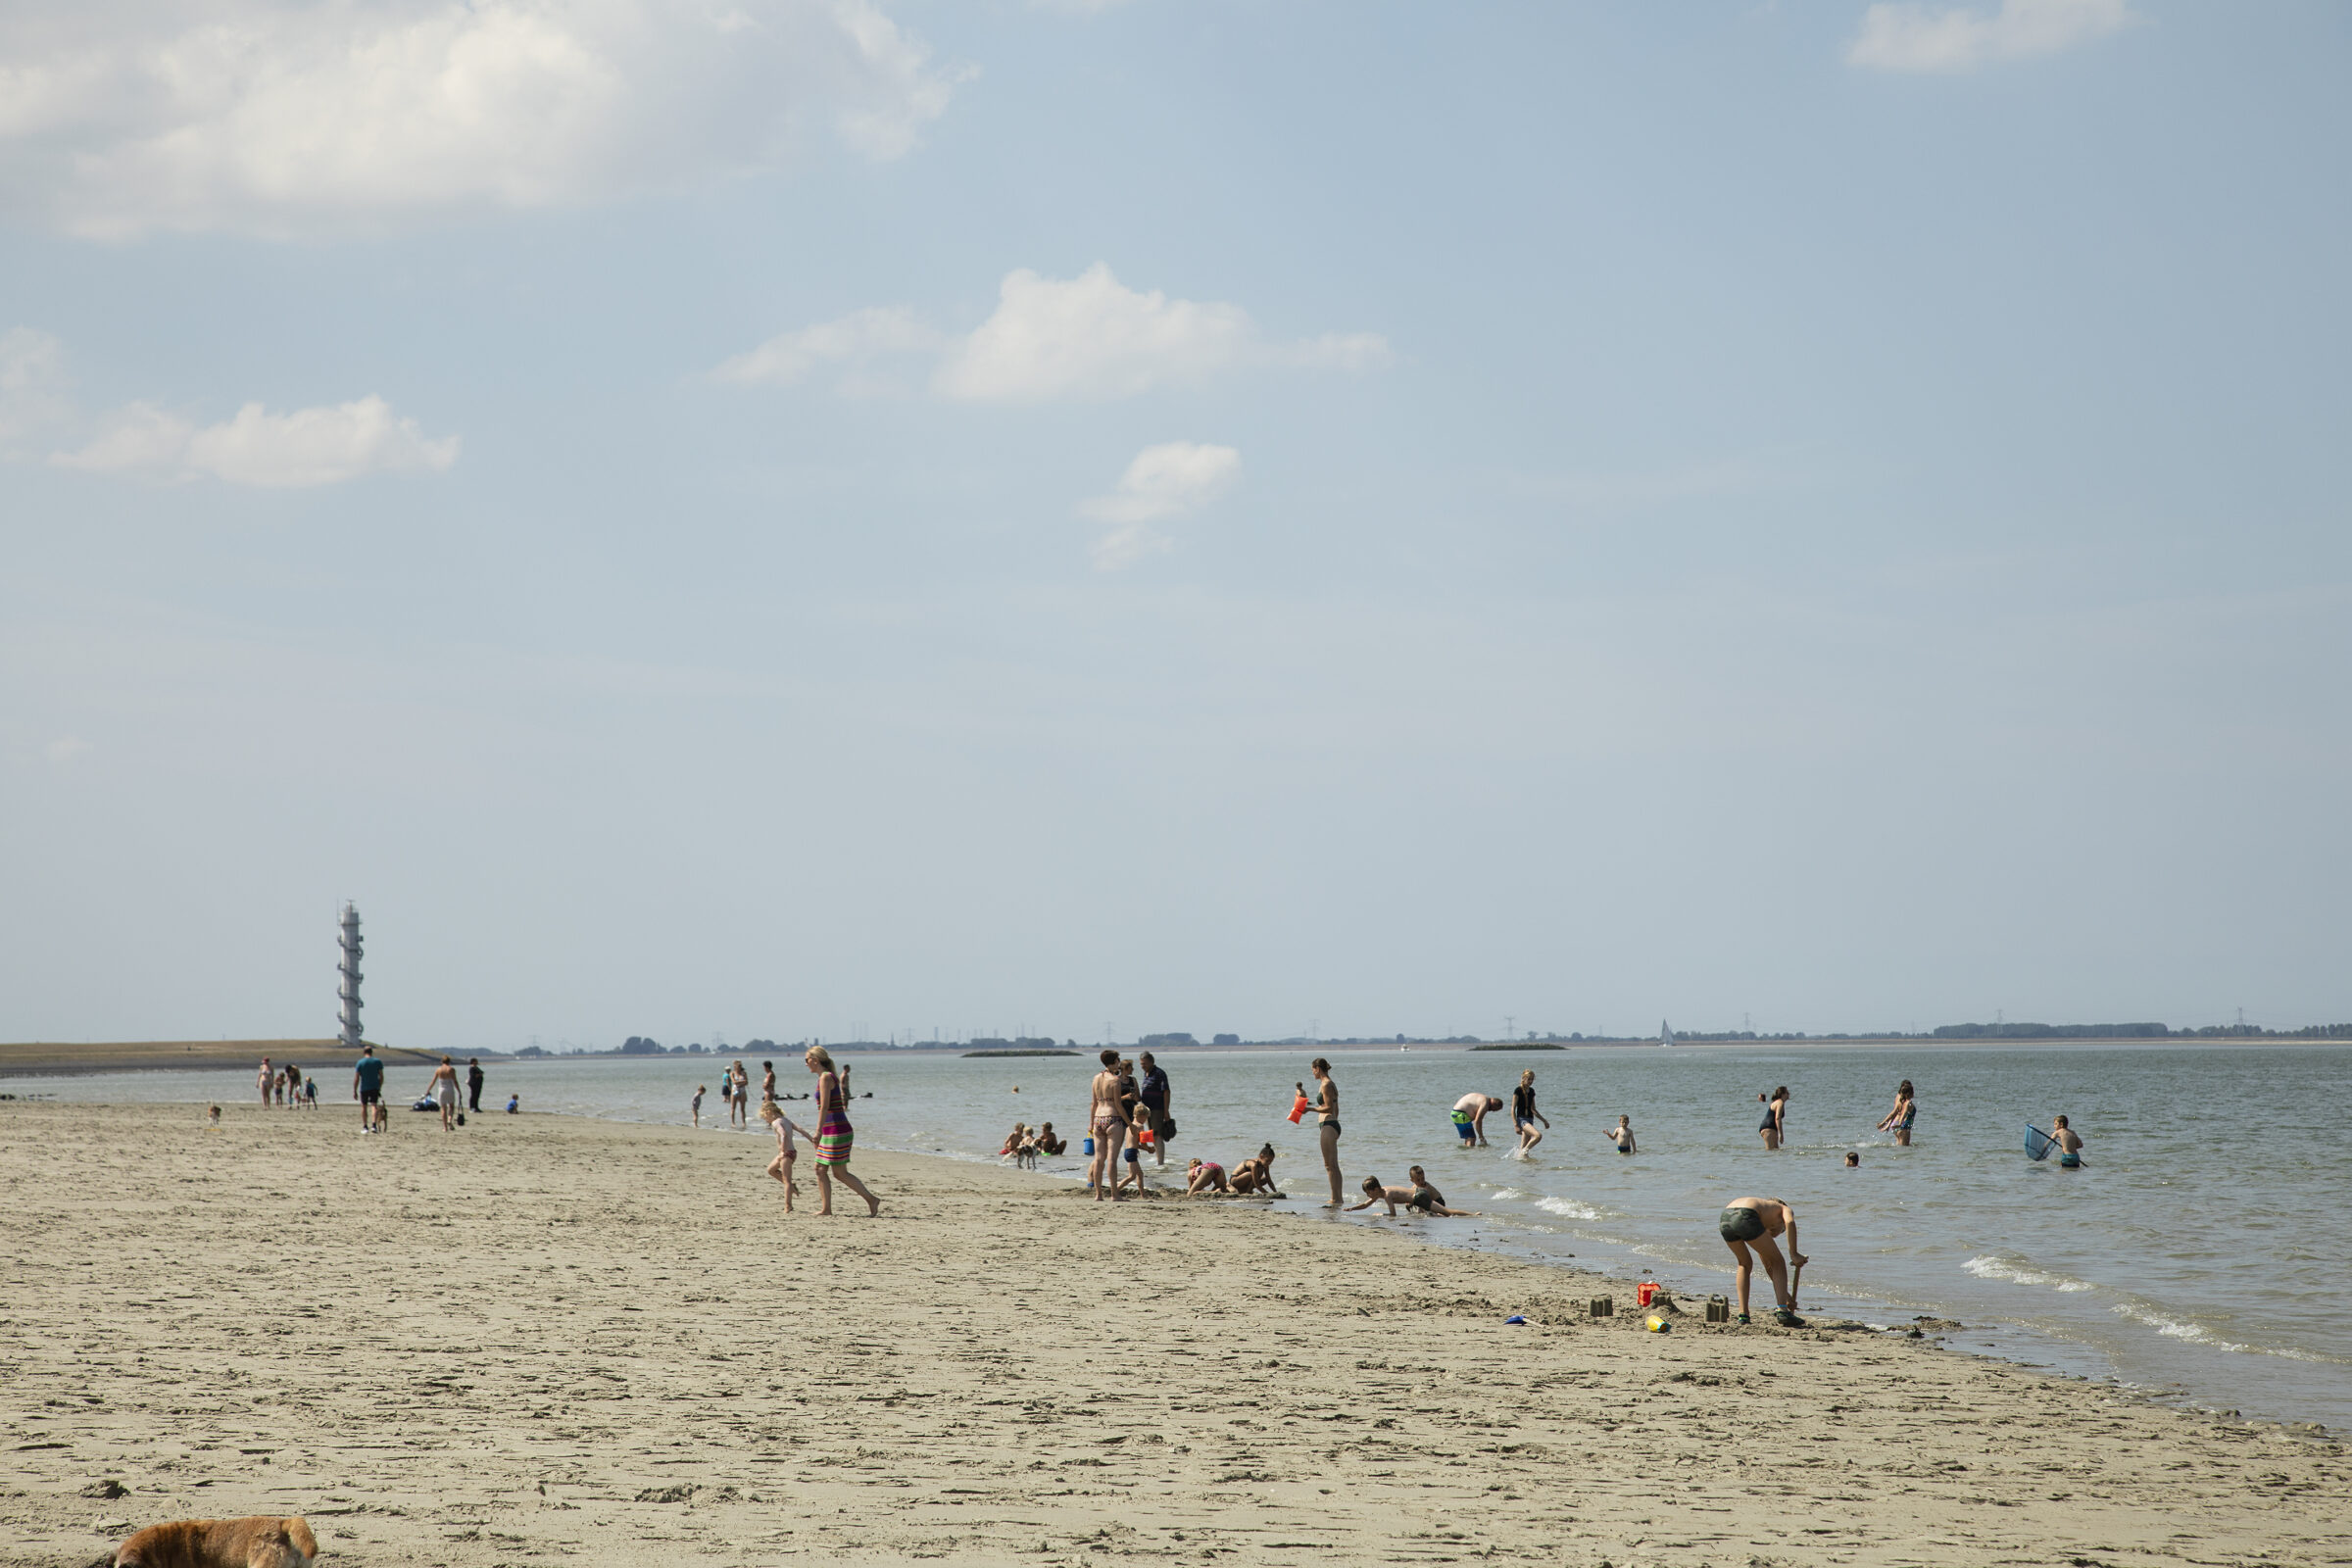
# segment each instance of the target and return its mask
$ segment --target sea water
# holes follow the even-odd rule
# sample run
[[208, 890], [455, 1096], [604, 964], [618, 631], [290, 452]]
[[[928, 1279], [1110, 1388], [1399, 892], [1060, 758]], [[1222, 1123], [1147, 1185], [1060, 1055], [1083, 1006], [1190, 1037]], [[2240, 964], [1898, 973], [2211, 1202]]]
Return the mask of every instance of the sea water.
[[[1771, 1045], [1470, 1053], [1448, 1049], [1333, 1050], [1348, 1201], [1367, 1174], [1399, 1184], [1416, 1161], [1471, 1220], [1329, 1215], [1314, 1126], [1286, 1120], [1311, 1051], [1174, 1052], [1166, 1057], [1180, 1133], [1156, 1181], [1180, 1184], [1187, 1155], [1232, 1164], [1272, 1142], [1287, 1213], [1306, 1222], [1392, 1224], [1427, 1240], [1653, 1277], [1686, 1295], [1730, 1294], [1731, 1257], [1714, 1229], [1726, 1200], [1748, 1194], [1787, 1199], [1800, 1218], [1806, 1314], [1902, 1329], [1919, 1316], [1958, 1321], [1946, 1343], [2068, 1372], [2115, 1379], [2164, 1399], [2352, 1429], [2352, 1251], [2336, 1234], [2352, 1180], [2352, 1135], [2338, 1111], [2352, 1090], [2352, 1050], [2320, 1046], [1853, 1048]], [[990, 1160], [1013, 1122], [1053, 1121], [1071, 1147], [1040, 1179], [1079, 1177], [1093, 1057], [964, 1058], [949, 1053], [850, 1054], [858, 1145]], [[729, 1137], [714, 1057], [606, 1058], [489, 1063], [488, 1107], [516, 1091], [529, 1110], [684, 1124], [695, 1085], [713, 1087], [703, 1107], [707, 1136]], [[102, 1102], [234, 1102], [253, 1094], [249, 1069], [11, 1079], [9, 1091]], [[1507, 1100], [1524, 1067], [1552, 1129], [1530, 1160], [1513, 1159]], [[2063, 1113], [2085, 1139], [2083, 1169], [2027, 1159], [2022, 1135]], [[1446, 1117], [1453, 1101], [1475, 1089], [1507, 1101], [1488, 1121], [1491, 1148], [1462, 1149]], [[1921, 1105], [1910, 1148], [1875, 1130], [1902, 1078], [1913, 1080]], [[1789, 1088], [1787, 1148], [1762, 1148], [1758, 1094]], [[387, 1086], [396, 1105], [422, 1092], [430, 1069], [396, 1063]], [[804, 1093], [813, 1081], [794, 1054], [776, 1059], [781, 1093]], [[322, 1082], [322, 1113], [354, 1116], [340, 1073]], [[1602, 1135], [1630, 1113], [1641, 1152], [1625, 1157]]]

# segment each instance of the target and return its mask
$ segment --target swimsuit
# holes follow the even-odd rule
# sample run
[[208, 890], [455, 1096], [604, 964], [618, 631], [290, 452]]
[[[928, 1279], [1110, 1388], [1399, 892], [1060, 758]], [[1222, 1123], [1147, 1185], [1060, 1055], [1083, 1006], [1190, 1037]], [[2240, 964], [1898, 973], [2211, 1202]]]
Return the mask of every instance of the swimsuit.
[[1470, 1113], [1455, 1108], [1449, 1115], [1454, 1129], [1465, 1143], [1475, 1142], [1476, 1130]]
[[1768, 1131], [1774, 1129], [1776, 1122], [1775, 1114], [1768, 1103], [1759, 1127], [1759, 1131]]
[[1408, 1207], [1420, 1210], [1426, 1213], [1436, 1205], [1437, 1199], [1434, 1192], [1425, 1189], [1415, 1191], [1408, 1200]]
[[1719, 1222], [1719, 1232], [1727, 1242], [1750, 1242], [1766, 1236], [1768, 1228], [1757, 1210], [1742, 1205], [1723, 1209]]

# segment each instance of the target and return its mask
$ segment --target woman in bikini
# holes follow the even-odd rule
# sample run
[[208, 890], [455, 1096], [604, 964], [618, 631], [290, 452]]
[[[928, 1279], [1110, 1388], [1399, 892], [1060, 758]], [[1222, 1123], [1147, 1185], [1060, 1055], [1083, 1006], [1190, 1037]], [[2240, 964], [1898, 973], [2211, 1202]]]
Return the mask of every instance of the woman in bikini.
[[1911, 1141], [1911, 1131], [1917, 1110], [1912, 1082], [1906, 1079], [1899, 1084], [1892, 1109], [1879, 1125], [1879, 1131], [1892, 1130], [1897, 1146], [1908, 1146]]
[[855, 1134], [847, 1113], [845, 1088], [828, 1052], [822, 1047], [809, 1047], [805, 1059], [809, 1070], [819, 1076], [815, 1096], [818, 1126], [815, 1137], [815, 1168], [820, 1198], [819, 1215], [832, 1214], [832, 1182], [836, 1178], [867, 1201], [870, 1216], [878, 1214], [881, 1201], [848, 1167]]
[[1107, 1198], [1116, 1201], [1117, 1155], [1129, 1121], [1122, 1109], [1122, 1080], [1118, 1071], [1119, 1055], [1116, 1050], [1107, 1048], [1100, 1052], [1102, 1070], [1093, 1078], [1089, 1127], [1095, 1143], [1095, 1154], [1089, 1169], [1089, 1184], [1098, 1202]]
[[1339, 1094], [1327, 1059], [1318, 1056], [1309, 1065], [1318, 1086], [1318, 1100], [1309, 1107], [1317, 1113], [1319, 1142], [1330, 1188], [1330, 1201], [1324, 1206], [1336, 1209], [1342, 1207], [1343, 1196], [1342, 1175], [1338, 1152], [1339, 1142], [1342, 1130], [1339, 1115]]

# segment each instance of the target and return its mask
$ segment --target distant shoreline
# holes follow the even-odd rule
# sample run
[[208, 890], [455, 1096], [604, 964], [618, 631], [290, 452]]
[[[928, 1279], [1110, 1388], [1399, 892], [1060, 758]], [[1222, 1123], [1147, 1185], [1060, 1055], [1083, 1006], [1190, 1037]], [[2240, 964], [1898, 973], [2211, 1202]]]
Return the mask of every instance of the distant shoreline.
[[[357, 1055], [332, 1039], [80, 1043], [0, 1043], [0, 1079], [136, 1071], [212, 1070], [255, 1067], [263, 1056], [318, 1071], [346, 1070]], [[2100, 1048], [2213, 1049], [2352, 1045], [2345, 1037], [2243, 1036], [2209, 1038], [2180, 1034], [2158, 1037], [2139, 1036], [2038, 1038], [1806, 1037], [1802, 1039], [1677, 1040], [1670, 1050], [1766, 1052], [1783, 1049], [2068, 1049]], [[1541, 1042], [1254, 1042], [1152, 1048], [1168, 1060], [1196, 1054], [1253, 1053], [1314, 1053], [1347, 1054], [1659, 1048], [1656, 1040], [1621, 1038]], [[475, 1050], [452, 1050], [447, 1054], [509, 1066], [593, 1060], [711, 1062], [742, 1054], [736, 1051], [650, 1054], [612, 1051], [533, 1056]], [[865, 1043], [828, 1045], [836, 1054], [869, 1057], [951, 1054], [962, 1057], [1085, 1054], [1095, 1049], [1012, 1052], [967, 1050], [960, 1042], [902, 1047]], [[376, 1045], [376, 1054], [395, 1064], [436, 1063], [444, 1053]]]

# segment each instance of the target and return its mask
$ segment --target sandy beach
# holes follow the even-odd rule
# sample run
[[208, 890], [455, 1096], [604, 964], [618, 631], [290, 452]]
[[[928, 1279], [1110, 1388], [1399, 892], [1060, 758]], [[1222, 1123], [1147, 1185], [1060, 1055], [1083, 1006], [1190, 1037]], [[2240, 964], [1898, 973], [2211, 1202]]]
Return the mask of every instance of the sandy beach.
[[[1138, 1556], [1175, 1562], [1442, 1562], [1493, 1557], [1594, 1565], [2352, 1562], [2352, 1492], [2342, 1444], [2169, 1410], [1895, 1336], [1830, 1329], [1642, 1328], [1624, 1286], [1615, 1319], [1586, 1320], [1582, 1300], [1613, 1288], [1586, 1276], [1417, 1242], [1405, 1223], [1315, 1223], [1233, 1202], [1092, 1204], [1060, 1185], [970, 1163], [861, 1152], [856, 1164], [889, 1202], [878, 1221], [784, 1209], [763, 1138], [539, 1116], [487, 1115], [455, 1137], [403, 1110], [388, 1136], [362, 1139], [345, 1102], [312, 1114], [228, 1106], [218, 1130], [187, 1108], [0, 1104], [0, 1189], [8, 1193], [0, 1346], [7, 1366], [0, 1561], [85, 1565], [132, 1527], [175, 1517], [304, 1512], [334, 1561], [763, 1564], [792, 1558], [1060, 1564]], [[1809, 1250], [1835, 1248], [1835, 1226], [1807, 1227]]]

